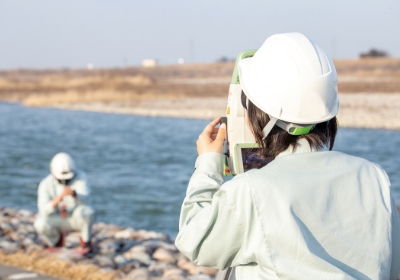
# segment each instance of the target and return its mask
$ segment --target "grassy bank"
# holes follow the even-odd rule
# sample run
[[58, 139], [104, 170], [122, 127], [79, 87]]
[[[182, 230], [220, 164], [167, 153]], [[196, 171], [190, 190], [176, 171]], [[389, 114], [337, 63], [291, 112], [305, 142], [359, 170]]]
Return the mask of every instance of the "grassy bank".
[[[30, 106], [50, 106], [56, 104], [65, 104], [138, 100], [178, 98], [187, 97], [226, 97], [231, 75], [234, 65], [233, 63], [216, 63], [212, 64], [169, 66], [150, 68], [103, 69], [93, 70], [80, 69], [70, 70], [20, 70], [0, 71], [0, 99], [11, 101], [19, 101]], [[387, 59], [340, 60], [335, 62], [339, 77], [339, 91], [343, 93], [400, 93], [400, 59]]]
[[[20, 70], [0, 71], [0, 100], [20, 102], [28, 106], [47, 106], [68, 109], [115, 113], [144, 115], [211, 119], [225, 114], [226, 101], [231, 75], [234, 63], [215, 63], [209, 64], [165, 66], [152, 68], [99, 69], [95, 70], [78, 69], [70, 70]], [[339, 77], [339, 91], [341, 95], [341, 109], [339, 115], [340, 126], [349, 127], [382, 128], [387, 129], [400, 129], [400, 64], [400, 59], [390, 58], [342, 60], [335, 61]]]

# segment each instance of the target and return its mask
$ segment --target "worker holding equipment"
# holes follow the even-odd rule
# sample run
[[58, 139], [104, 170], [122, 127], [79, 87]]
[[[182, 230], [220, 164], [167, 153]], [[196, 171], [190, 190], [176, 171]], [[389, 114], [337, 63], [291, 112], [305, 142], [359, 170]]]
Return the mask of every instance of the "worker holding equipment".
[[80, 231], [81, 235], [81, 247], [91, 249], [90, 239], [91, 235], [91, 229], [94, 219], [94, 211], [88, 204], [89, 202], [90, 188], [87, 182], [86, 176], [83, 171], [76, 169], [73, 159], [67, 153], [58, 153], [52, 159], [50, 165], [51, 174], [44, 178], [39, 185], [38, 192], [38, 206], [39, 214], [34, 226], [38, 234], [42, 236], [50, 247], [62, 247], [64, 242], [64, 232], [69, 231]]
[[[260, 279], [376, 279], [400, 279], [400, 221], [391, 193], [389, 179], [384, 170], [376, 164], [363, 159], [332, 150], [337, 130], [337, 115], [339, 108], [339, 99], [337, 89], [337, 74], [333, 63], [319, 46], [298, 32], [273, 35], [251, 57], [242, 56], [237, 62], [238, 83], [241, 88], [237, 97], [230, 91], [227, 114], [228, 121], [217, 128], [220, 119], [213, 120], [199, 136], [197, 143], [198, 156], [182, 207], [179, 224], [179, 232], [175, 242], [179, 250], [197, 264], [224, 270], [235, 266], [234, 272], [230, 276], [220, 274], [217, 279], [255, 280]], [[257, 156], [266, 163], [259, 169], [245, 169], [240, 157], [249, 153], [249, 145], [257, 149]], [[236, 122], [232, 115], [243, 118], [243, 123], [252, 136], [243, 138], [244, 128], [235, 126]], [[237, 174], [232, 180], [224, 183], [223, 173]], [[227, 159], [224, 153], [224, 139], [228, 140]], [[242, 138], [233, 139], [238, 135], [237, 131], [242, 131]]]

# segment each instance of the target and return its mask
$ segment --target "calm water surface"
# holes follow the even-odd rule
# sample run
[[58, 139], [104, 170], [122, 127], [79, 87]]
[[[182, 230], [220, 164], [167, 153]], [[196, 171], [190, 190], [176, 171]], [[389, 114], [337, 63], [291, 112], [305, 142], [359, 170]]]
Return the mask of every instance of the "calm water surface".
[[[164, 232], [174, 237], [178, 230], [178, 221], [180, 208], [197, 154], [195, 144], [197, 136], [209, 121], [166, 118], [160, 118], [58, 110], [59, 109], [29, 108], [14, 104], [0, 103], [0, 206], [29, 209], [36, 212], [36, 195], [38, 183], [49, 173], [49, 160], [58, 152], [63, 151], [71, 154], [79, 167], [87, 173], [92, 189], [92, 203], [97, 211], [97, 220], [124, 226]], [[341, 129], [334, 149], [366, 158], [379, 164], [385, 169], [391, 180], [396, 201], [400, 202], [400, 131], [371, 130], [363, 129]]]

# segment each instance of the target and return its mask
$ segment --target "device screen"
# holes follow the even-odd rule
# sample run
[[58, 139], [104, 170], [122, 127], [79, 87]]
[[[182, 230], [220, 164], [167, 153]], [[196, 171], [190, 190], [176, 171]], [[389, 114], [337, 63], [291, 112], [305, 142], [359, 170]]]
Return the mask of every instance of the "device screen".
[[241, 148], [243, 166], [244, 172], [245, 172], [251, 169], [259, 169], [263, 167], [271, 161], [264, 159], [260, 157], [257, 153], [259, 149], [257, 148]]

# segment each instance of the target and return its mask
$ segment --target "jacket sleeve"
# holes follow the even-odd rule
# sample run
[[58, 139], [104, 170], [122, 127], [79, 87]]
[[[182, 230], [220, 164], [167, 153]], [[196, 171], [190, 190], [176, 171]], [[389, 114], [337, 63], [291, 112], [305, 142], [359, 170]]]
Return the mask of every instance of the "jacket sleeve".
[[[398, 211], [395, 203], [391, 194], [390, 195], [390, 208], [392, 214], [391, 216], [392, 220], [391, 222], [392, 226], [392, 230], [391, 234], [392, 238], [392, 257], [390, 275], [390, 280], [395, 280], [400, 279], [400, 221]], [[375, 165], [378, 171], [378, 176], [380, 176], [382, 184], [387, 186], [391, 191], [391, 183], [389, 178], [386, 172], [377, 164]]]
[[204, 153], [197, 158], [195, 171], [190, 180], [185, 199], [182, 206], [179, 227], [179, 232], [175, 242], [178, 249], [196, 264], [221, 269], [232, 266], [256, 264], [255, 253], [259, 239], [255, 236], [257, 227], [250, 190], [245, 175], [238, 175], [230, 181], [224, 184], [222, 175], [223, 159], [222, 154], [214, 153]]
[[56, 210], [52, 207], [51, 202], [52, 198], [49, 192], [49, 188], [51, 187], [49, 184], [48, 180], [44, 179], [39, 185], [38, 190], [38, 199], [37, 201], [39, 214], [43, 216], [48, 216], [54, 212]]
[[392, 255], [391, 274], [390, 279], [400, 279], [400, 221], [398, 212], [394, 201], [392, 197], [391, 201], [392, 207]]
[[77, 177], [77, 178], [73, 183], [71, 187], [77, 194], [78, 204], [89, 204], [90, 188], [89, 184], [88, 183], [86, 175], [84, 172], [80, 171], [78, 176]]

